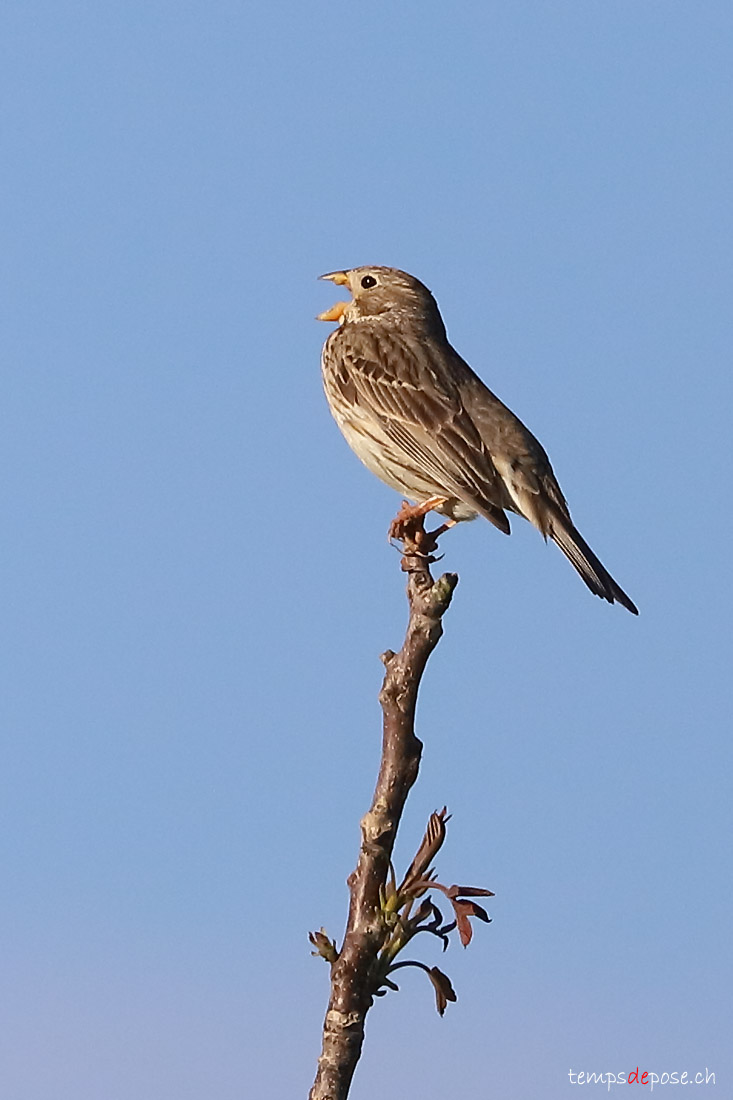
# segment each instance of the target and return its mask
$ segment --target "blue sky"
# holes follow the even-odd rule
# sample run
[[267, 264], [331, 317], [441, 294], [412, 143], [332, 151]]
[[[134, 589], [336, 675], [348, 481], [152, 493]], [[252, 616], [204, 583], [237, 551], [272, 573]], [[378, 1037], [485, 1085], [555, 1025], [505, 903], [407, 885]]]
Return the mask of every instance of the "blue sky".
[[399, 501], [352, 457], [329, 416], [320, 387], [319, 351], [329, 328], [312, 319], [335, 300], [320, 272], [374, 261], [410, 269], [435, 291], [455, 346], [544, 442], [581, 531], [641, 609], [639, 620], [592, 597], [559, 553], [518, 520], [510, 540], [479, 521], [445, 537], [445, 566], [462, 577], [442, 642], [428, 669], [418, 716], [425, 761], [403, 823], [397, 862], [410, 859], [431, 809], [447, 804], [454, 815], [438, 867], [443, 880], [490, 886], [493, 923], [443, 961], [460, 997], [440, 1021], [428, 985], [416, 973], [374, 1008], [352, 1097], [470, 1094], [522, 1100], [574, 1096], [567, 1071], [714, 1070], [720, 1095], [730, 1089], [730, 403], [733, 12], [729, 4], [648, 0], [392, 4], [78, 3], [6, 3], [2, 32], [4, 248], [2, 415], [2, 876], [3, 1095], [14, 1100], [183, 1100], [305, 1096], [313, 1076], [327, 994], [326, 967], [309, 956], [308, 929], [341, 935], [361, 816], [373, 788], [379, 748], [379, 652], [400, 643], [405, 617], [402, 576], [385, 532]]

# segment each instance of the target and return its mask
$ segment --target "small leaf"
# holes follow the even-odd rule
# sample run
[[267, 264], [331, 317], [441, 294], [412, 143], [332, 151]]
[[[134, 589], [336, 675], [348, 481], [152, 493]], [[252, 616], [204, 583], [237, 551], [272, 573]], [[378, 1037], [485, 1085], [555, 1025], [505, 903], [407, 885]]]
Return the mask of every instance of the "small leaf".
[[455, 912], [457, 927], [461, 943], [465, 948], [470, 943], [473, 935], [473, 930], [468, 918], [469, 914], [465, 907], [471, 904], [462, 902], [456, 899], [452, 899], [452, 904]]
[[426, 831], [418, 851], [407, 872], [399, 889], [400, 894], [406, 893], [412, 896], [420, 896], [414, 892], [417, 885], [424, 877], [430, 865], [440, 849], [445, 839], [446, 833], [446, 824], [450, 817], [447, 813], [447, 808], [443, 807], [442, 811], [431, 814]]
[[457, 898], [450, 901], [454, 909], [460, 940], [465, 948], [471, 941], [473, 934], [473, 930], [469, 920], [472, 915], [487, 923], [491, 921], [485, 910], [474, 902]]
[[457, 997], [450, 981], [446, 974], [436, 967], [432, 967], [427, 972], [435, 990], [437, 1011], [441, 1017], [443, 1016], [448, 1002], [456, 1002]]
[[335, 942], [330, 940], [322, 927], [319, 932], [313, 932], [309, 933], [309, 941], [316, 947], [316, 951], [311, 952], [312, 955], [322, 957], [331, 964], [335, 963], [338, 958], [338, 952], [336, 949]]
[[491, 919], [485, 909], [474, 902], [470, 902], [471, 910], [470, 915], [478, 918], [486, 923], [491, 923]]
[[461, 897], [478, 896], [495, 896], [494, 892], [483, 888], [465, 887], [454, 885], [448, 887], [436, 882], [432, 882], [430, 886], [441, 891], [450, 899]]
[[[437, 931], [442, 923], [443, 918], [442, 914], [433, 901], [429, 898], [425, 898], [412, 918], [409, 922], [410, 926], [417, 930]], [[432, 917], [431, 921], [427, 921], [428, 917]]]
[[430, 899], [425, 898], [415, 912], [410, 920], [411, 925], [416, 926], [433, 914], [434, 907]]

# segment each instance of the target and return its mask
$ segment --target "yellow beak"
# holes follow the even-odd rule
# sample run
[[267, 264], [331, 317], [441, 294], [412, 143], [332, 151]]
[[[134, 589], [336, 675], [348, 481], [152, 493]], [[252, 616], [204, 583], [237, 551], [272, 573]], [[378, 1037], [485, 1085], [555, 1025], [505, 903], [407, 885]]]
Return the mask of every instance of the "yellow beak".
[[[350, 303], [348, 302], [338, 302], [328, 310], [319, 314], [316, 319], [323, 321], [334, 322], [341, 322], [344, 312]], [[338, 285], [348, 286], [348, 276], [346, 271], [334, 271], [336, 272], [326, 273], [318, 278], [331, 281]]]
[[318, 278], [331, 281], [338, 285], [348, 285], [348, 277], [346, 271], [334, 271], [336, 272], [326, 273]]
[[317, 315], [316, 319], [323, 321], [341, 321], [344, 312], [350, 303], [346, 302], [339, 302], [327, 310]]

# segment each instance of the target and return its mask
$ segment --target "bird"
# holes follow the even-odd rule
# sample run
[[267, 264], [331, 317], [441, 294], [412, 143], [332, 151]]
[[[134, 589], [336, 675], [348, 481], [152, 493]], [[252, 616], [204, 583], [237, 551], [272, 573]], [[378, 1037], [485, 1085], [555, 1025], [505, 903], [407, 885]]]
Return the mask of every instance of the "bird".
[[528, 428], [484, 383], [450, 344], [434, 294], [417, 278], [400, 269], [384, 266], [363, 266], [324, 274], [321, 278], [347, 288], [352, 297], [319, 314], [317, 319], [338, 324], [325, 340], [321, 360], [323, 384], [331, 412], [352, 450], [376, 476], [414, 503], [413, 515], [435, 511], [447, 518], [446, 527], [481, 515], [506, 535], [511, 534], [507, 512], [522, 516], [560, 548], [592, 593], [637, 615], [637, 607], [599, 560], [573, 524], [567, 504], [545, 450]]

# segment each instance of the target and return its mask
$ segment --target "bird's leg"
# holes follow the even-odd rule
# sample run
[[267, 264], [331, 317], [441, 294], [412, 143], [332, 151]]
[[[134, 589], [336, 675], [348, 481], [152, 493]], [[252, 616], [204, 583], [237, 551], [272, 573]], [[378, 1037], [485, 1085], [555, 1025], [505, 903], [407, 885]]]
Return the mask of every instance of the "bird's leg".
[[403, 568], [412, 571], [409, 565], [410, 559], [421, 559], [426, 564], [437, 559], [431, 556], [437, 549], [437, 541], [440, 535], [455, 525], [456, 521], [448, 520], [438, 528], [432, 531], [425, 531], [425, 514], [433, 508], [442, 505], [447, 498], [441, 497], [433, 497], [418, 505], [411, 505], [404, 500], [400, 512], [390, 526], [389, 539], [400, 541], [403, 545]]
[[[419, 504], [412, 505], [404, 499], [400, 511], [390, 525], [388, 536], [389, 540], [396, 540], [403, 541], [411, 536], [413, 529], [417, 526], [416, 521], [421, 521], [428, 512], [444, 504], [448, 498], [440, 496], [433, 496]], [[423, 522], [418, 525], [425, 535]]]

